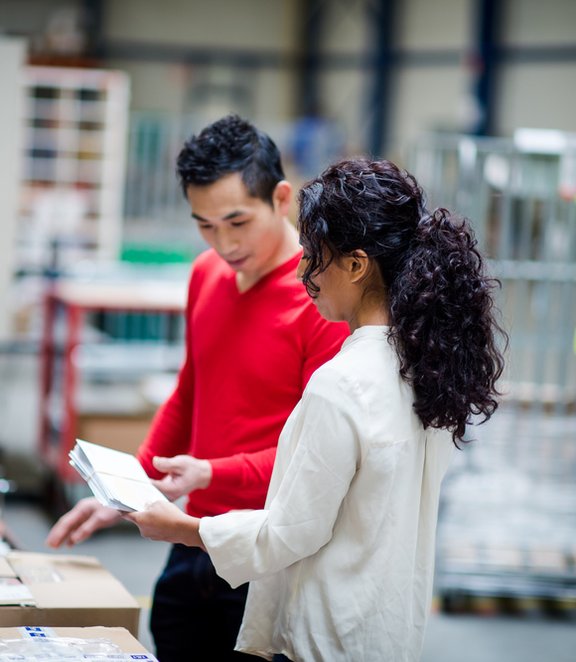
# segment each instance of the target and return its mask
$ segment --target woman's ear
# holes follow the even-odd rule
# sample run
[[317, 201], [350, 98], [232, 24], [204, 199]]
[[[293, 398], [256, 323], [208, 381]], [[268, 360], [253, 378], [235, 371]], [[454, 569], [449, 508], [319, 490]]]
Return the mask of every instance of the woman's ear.
[[351, 252], [347, 257], [349, 274], [351, 282], [355, 283], [360, 282], [365, 278], [369, 271], [371, 266], [371, 262], [370, 259], [364, 250], [358, 249]]

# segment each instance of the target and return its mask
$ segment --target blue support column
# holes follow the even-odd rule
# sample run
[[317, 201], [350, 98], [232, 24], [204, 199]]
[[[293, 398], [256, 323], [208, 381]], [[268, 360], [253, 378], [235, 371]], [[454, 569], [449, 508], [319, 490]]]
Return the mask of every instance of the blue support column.
[[104, 4], [103, 0], [82, 0], [82, 6], [84, 27], [87, 37], [86, 52], [86, 56], [92, 58], [101, 59], [105, 57], [103, 34], [104, 16]]
[[497, 91], [497, 82], [501, 57], [499, 40], [502, 11], [505, 0], [476, 0], [475, 22], [474, 63], [473, 71], [475, 76], [472, 90], [478, 112], [478, 120], [472, 129], [472, 133], [479, 136], [492, 135], [494, 131], [494, 114]]
[[393, 36], [395, 32], [395, 24], [397, 5], [396, 0], [372, 0], [367, 3], [368, 17], [372, 34], [371, 46], [369, 57], [372, 74], [372, 83], [368, 101], [367, 116], [369, 120], [369, 128], [367, 133], [368, 151], [375, 157], [384, 157], [389, 141], [389, 132], [390, 112], [392, 105], [390, 96], [394, 67]]
[[326, 0], [305, 0], [300, 4], [302, 15], [302, 23], [300, 47], [301, 53], [299, 80], [300, 84], [297, 105], [297, 115], [307, 117], [313, 117], [321, 113], [321, 107], [319, 95], [320, 50], [320, 45], [323, 20], [323, 5]]

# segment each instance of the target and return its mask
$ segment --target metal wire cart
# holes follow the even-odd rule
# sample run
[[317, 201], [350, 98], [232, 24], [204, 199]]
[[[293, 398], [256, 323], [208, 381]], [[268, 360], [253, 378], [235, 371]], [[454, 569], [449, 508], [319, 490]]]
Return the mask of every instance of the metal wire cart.
[[475, 440], [458, 455], [445, 483], [439, 517], [436, 591], [442, 608], [449, 612], [468, 608], [470, 598], [476, 601], [475, 610], [485, 597], [514, 602], [523, 610], [545, 606], [565, 611], [576, 608], [576, 137], [555, 131], [517, 131], [513, 140], [473, 139], [468, 137], [438, 136], [420, 142], [413, 152], [410, 167], [429, 192], [431, 206], [442, 204], [470, 218], [482, 249], [489, 258], [489, 269], [502, 283], [499, 305], [510, 337], [506, 374], [501, 386], [504, 396], [500, 409], [485, 426], [470, 426], [468, 437]]

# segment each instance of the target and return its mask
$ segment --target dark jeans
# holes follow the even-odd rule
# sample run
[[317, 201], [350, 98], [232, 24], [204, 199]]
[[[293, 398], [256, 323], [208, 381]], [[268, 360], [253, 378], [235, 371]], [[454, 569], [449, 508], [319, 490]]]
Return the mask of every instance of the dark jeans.
[[165, 568], [156, 585], [151, 613], [150, 625], [156, 648], [156, 656], [160, 662], [185, 662], [193, 660], [200, 662], [239, 662], [243, 660], [262, 660], [262, 658], [235, 652], [234, 647], [242, 619], [248, 588], [247, 583], [234, 590], [217, 575], [208, 555], [201, 550], [176, 544], [172, 549]]

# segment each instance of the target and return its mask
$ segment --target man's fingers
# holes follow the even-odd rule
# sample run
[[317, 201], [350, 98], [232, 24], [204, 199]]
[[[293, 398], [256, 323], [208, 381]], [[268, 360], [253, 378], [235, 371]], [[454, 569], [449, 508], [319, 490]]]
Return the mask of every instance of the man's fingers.
[[51, 547], [56, 548], [61, 546], [67, 542], [72, 531], [74, 530], [77, 518], [70, 513], [68, 513], [59, 519], [47, 536], [46, 544]]
[[165, 473], [169, 472], [174, 466], [174, 462], [173, 458], [169, 458], [157, 456], [153, 457], [153, 463], [156, 469]]
[[52, 530], [47, 537], [45, 543], [48, 546], [52, 548], [59, 548], [65, 541], [65, 534], [58, 531]]
[[87, 539], [99, 528], [100, 528], [98, 519], [94, 517], [91, 517], [72, 532], [69, 537], [69, 545], [75, 545]]
[[123, 512], [121, 517], [125, 520], [129, 521], [136, 524], [137, 520], [135, 516], [136, 513], [128, 512]]
[[74, 508], [59, 519], [50, 532], [46, 540], [48, 546], [56, 548], [65, 544], [72, 546], [86, 540], [97, 530], [111, 525], [119, 518], [114, 510], [104, 507], [91, 497], [80, 501]]

